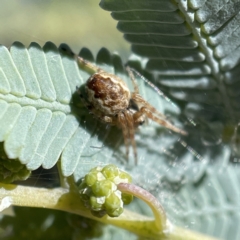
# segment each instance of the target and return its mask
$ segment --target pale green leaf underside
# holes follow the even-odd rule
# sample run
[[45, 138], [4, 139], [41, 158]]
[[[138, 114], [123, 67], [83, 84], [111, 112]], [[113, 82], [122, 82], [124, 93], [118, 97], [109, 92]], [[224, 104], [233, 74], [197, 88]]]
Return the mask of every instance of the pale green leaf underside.
[[[206, 176], [202, 181], [200, 185], [187, 184], [176, 192], [173, 198], [172, 191], [168, 192], [166, 188], [158, 193], [160, 199], [162, 195], [166, 197], [164, 202], [164, 206], [168, 213], [170, 219], [174, 224], [186, 227], [186, 226], [196, 231], [204, 232], [206, 234], [215, 236], [221, 239], [230, 239], [235, 240], [240, 239], [240, 233], [239, 229], [240, 219], [239, 214], [240, 208], [239, 199], [240, 195], [239, 186], [239, 169], [232, 166], [222, 166], [216, 165], [208, 170]], [[226, 152], [222, 154], [226, 154]]]
[[[57, 49], [55, 45], [49, 42], [42, 48], [34, 42], [26, 49], [21, 43], [14, 43], [9, 50], [3, 46], [0, 47], [0, 60], [1, 68], [0, 91], [0, 141], [4, 141], [4, 148], [9, 158], [18, 159], [30, 169], [34, 170], [41, 166], [48, 169], [54, 166], [60, 158], [63, 176], [74, 175], [77, 180], [84, 175], [89, 169], [98, 165], [110, 163], [121, 164], [126, 163], [125, 154], [125, 149], [122, 145], [122, 132], [114, 128], [110, 128], [90, 116], [82, 105], [79, 97], [76, 92], [76, 88], [82, 85], [89, 77], [88, 73], [80, 69], [75, 60]], [[107, 50], [103, 49], [98, 54], [97, 59], [98, 65], [102, 66], [107, 72], [114, 72], [113, 64], [117, 70], [116, 74], [125, 80], [131, 89], [132, 87], [123, 67], [120, 58], [116, 55], [111, 56]], [[163, 113], [166, 108], [172, 112], [178, 113], [179, 109], [162, 100], [153, 89], [146, 87], [142, 80], [139, 85], [140, 93], [159, 110]], [[144, 157], [139, 162], [139, 167], [144, 169]], [[140, 152], [146, 152], [146, 148], [139, 149], [139, 155], [145, 156]], [[155, 134], [153, 125], [148, 128]]]
[[102, 0], [100, 6], [107, 11], [111, 11], [112, 17], [118, 21], [117, 28], [124, 34], [124, 38], [131, 44], [133, 52], [146, 59], [146, 70], [155, 73], [155, 81], [160, 88], [171, 96], [182, 108], [182, 113], [189, 121], [189, 137], [178, 143], [187, 146], [185, 151], [178, 151], [179, 145], [170, 142], [165, 145], [166, 137], [162, 143], [152, 141], [154, 146], [158, 145], [164, 148], [167, 155], [164, 162], [163, 157], [154, 163], [146, 164], [146, 172], [133, 171], [139, 182], [143, 179], [147, 179], [152, 183], [144, 186], [151, 189], [164, 206], [171, 221], [176, 224], [224, 239], [239, 240], [240, 236], [239, 226], [240, 218], [239, 211], [240, 207], [239, 202], [239, 139], [240, 131], [238, 126], [240, 114], [239, 95], [240, 83], [239, 79], [240, 49], [240, 1], [200, 0], [175, 0], [171, 1], [157, 0]]
[[[76, 87], [80, 86], [83, 82], [79, 74], [80, 70], [75, 62], [69, 58], [61, 56], [57, 48], [52, 43], [47, 43], [43, 49], [35, 43], [32, 43], [27, 50], [21, 43], [14, 43], [9, 52], [3, 45], [0, 49], [1, 76], [0, 85], [0, 104], [1, 108], [0, 129], [0, 141], [5, 141], [4, 146], [6, 152], [9, 158], [18, 159], [31, 170], [37, 169], [41, 165], [45, 168], [50, 168], [55, 165], [64, 149], [68, 149], [69, 142], [76, 134], [80, 135], [87, 134], [86, 131], [79, 127], [79, 122], [72, 112], [70, 104], [72, 98], [72, 94], [76, 91]], [[62, 167], [65, 175], [69, 175], [73, 173], [76, 166], [67, 167], [66, 159], [62, 156]], [[79, 156], [75, 152], [74, 159], [76, 165], [79, 160]]]

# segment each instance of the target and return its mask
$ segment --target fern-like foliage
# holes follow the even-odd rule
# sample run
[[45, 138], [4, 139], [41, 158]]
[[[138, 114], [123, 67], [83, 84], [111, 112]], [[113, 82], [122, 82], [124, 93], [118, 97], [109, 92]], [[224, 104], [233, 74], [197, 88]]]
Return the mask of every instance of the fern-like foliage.
[[[128, 63], [144, 73], [152, 81], [168, 94], [179, 107], [161, 99], [157, 93], [145, 85], [143, 81], [138, 81], [141, 95], [159, 110], [170, 115], [176, 125], [179, 118], [188, 130], [189, 136], [185, 138], [174, 135], [154, 124], [144, 125], [136, 135], [139, 159], [139, 165], [129, 169], [130, 164], [126, 164], [121, 131], [115, 128], [109, 128], [92, 117], [83, 107], [75, 89], [82, 85], [90, 75], [79, 68], [75, 60], [61, 51], [52, 43], [48, 43], [42, 48], [33, 42], [28, 49], [16, 42], [9, 50], [2, 46], [0, 52], [0, 140], [3, 144], [8, 158], [17, 159], [30, 170], [36, 169], [41, 165], [45, 168], [50, 168], [60, 159], [62, 171], [65, 176], [73, 174], [76, 180], [83, 176], [89, 169], [97, 165], [112, 163], [128, 168], [131, 172], [134, 182], [153, 192], [164, 206], [171, 221], [176, 224], [225, 239], [237, 240], [240, 236], [239, 226], [239, 193], [238, 189], [239, 177], [239, 165], [230, 163], [230, 159], [239, 162], [238, 157], [239, 128], [234, 129], [239, 121], [238, 87], [239, 51], [239, 1], [161, 0], [101, 0], [101, 7], [112, 12], [112, 16], [118, 21], [118, 29], [124, 33], [125, 39], [131, 43], [133, 52], [143, 58], [134, 58]], [[106, 49], [101, 49], [97, 55], [96, 64], [124, 79], [131, 89], [131, 84], [125, 72], [119, 56], [110, 54]], [[95, 61], [90, 51], [84, 49], [79, 53], [83, 58]], [[146, 208], [133, 203], [133, 208], [140, 208], [146, 213]]]
[[[87, 112], [83, 106], [76, 90], [89, 78], [89, 73], [79, 68], [75, 59], [62, 50], [68, 46], [61, 45], [60, 51], [54, 44], [47, 42], [42, 49], [36, 42], [31, 44], [27, 50], [21, 43], [14, 43], [9, 50], [2, 46], [0, 50], [0, 60], [2, 76], [0, 87], [0, 101], [1, 107], [0, 126], [0, 141], [4, 142], [4, 149], [9, 159], [17, 159], [30, 170], [34, 170], [42, 166], [47, 169], [52, 168], [61, 159], [61, 168], [64, 176], [69, 176], [73, 174], [76, 180], [83, 176], [88, 170], [97, 165], [110, 163], [121, 164], [126, 163], [125, 156], [125, 150], [122, 144], [122, 132], [116, 128], [111, 128], [101, 123]], [[133, 88], [118, 55], [111, 55], [105, 48], [98, 52], [96, 63], [109, 72], [113, 72], [126, 81], [130, 88]], [[170, 104], [163, 102], [154, 90], [144, 85], [143, 80], [139, 85], [142, 96], [146, 98], [156, 95], [158, 97], [150, 99], [151, 103], [160, 110], [163, 111], [167, 108], [171, 109]], [[93, 61], [93, 56], [89, 50], [83, 49], [80, 53], [84, 58]], [[152, 144], [150, 134], [145, 134], [149, 140], [148, 144], [144, 138], [142, 151], [146, 152], [147, 146]], [[144, 158], [139, 163], [144, 169]], [[180, 110], [176, 107], [171, 111], [176, 113]], [[154, 129], [151, 134], [156, 134]]]
[[[34, 43], [30, 45], [28, 51], [21, 43], [14, 43], [9, 52], [3, 45], [0, 49], [1, 60], [1, 78], [0, 82], [1, 114], [0, 122], [1, 128], [0, 141], [4, 141], [4, 147], [7, 154], [10, 159], [18, 159], [30, 169], [33, 170], [42, 165], [46, 168], [50, 168], [56, 163], [64, 149], [68, 149], [68, 142], [74, 135], [78, 128], [79, 123], [76, 118], [71, 112], [70, 102], [72, 98], [72, 94], [75, 90], [77, 86], [81, 84], [82, 80], [78, 73], [77, 65], [72, 62], [67, 58], [61, 59], [58, 49], [51, 43], [47, 43], [43, 49], [38, 45]], [[75, 72], [73, 81], [69, 82], [69, 79]], [[69, 71], [64, 71], [66, 67]]]
[[[238, 227], [240, 222], [239, 213], [240, 206], [239, 202], [240, 192], [238, 187], [239, 183], [239, 169], [231, 166], [225, 166], [224, 168], [216, 166], [208, 170], [206, 175], [202, 180], [202, 181], [196, 184], [186, 184], [186, 186], [175, 191], [167, 191], [166, 188], [160, 193], [158, 193], [158, 196], [165, 195], [165, 207], [172, 222], [178, 225], [192, 229], [196, 231], [203, 232], [209, 235], [215, 236], [221, 239], [231, 239], [236, 240], [240, 238], [240, 232]], [[173, 202], [172, 198], [176, 198]], [[167, 199], [169, 200], [167, 204]]]
[[102, 0], [100, 6], [106, 10], [111, 11], [113, 18], [119, 21], [117, 27], [124, 35], [125, 39], [131, 43], [133, 52], [145, 58], [145, 69], [154, 74], [154, 80], [157, 85], [181, 106], [182, 113], [186, 120], [186, 125], [190, 134], [187, 142], [191, 143], [191, 149], [195, 149], [197, 153], [203, 156], [210, 150], [212, 155], [218, 155], [223, 143], [231, 147], [232, 151], [232, 160], [236, 161], [239, 155], [238, 145], [239, 133], [237, 125], [239, 121], [239, 81], [238, 76], [240, 60], [239, 23], [240, 1], [202, 1], [198, 0], [186, 1], [133, 1]]
[[50, 168], [55, 165], [62, 153], [62, 168], [64, 175], [71, 175], [74, 171], [78, 163], [85, 145], [89, 139], [91, 134], [87, 132], [84, 128], [79, 128], [79, 121], [77, 117], [77, 112], [71, 104], [73, 100], [73, 94], [76, 90], [83, 82], [82, 76], [86, 77], [83, 72], [81, 76], [76, 62], [68, 56], [62, 57], [57, 48], [54, 44], [48, 43], [42, 48], [35, 43], [31, 44], [27, 50], [21, 43], [15, 43], [9, 50], [2, 46], [0, 50], [1, 60], [1, 78], [0, 82], [1, 102], [1, 115], [0, 122], [1, 128], [0, 141], [5, 141], [4, 146], [6, 153], [10, 159], [19, 159], [22, 164], [26, 164], [28, 169], [35, 170], [41, 165], [45, 168]]
[[[164, 145], [167, 156], [160, 168], [155, 164], [152, 176], [160, 176], [161, 181], [150, 187], [167, 209], [169, 217], [178, 224], [188, 227], [225, 239], [237, 240], [240, 236], [238, 225], [240, 220], [239, 215], [234, 213], [239, 212], [239, 192], [237, 188], [239, 171], [239, 129], [238, 125], [240, 113], [239, 108], [239, 78], [240, 50], [239, 31], [240, 1], [224, 1], [180, 0], [166, 1], [108, 0], [102, 0], [100, 6], [104, 9], [112, 12], [112, 17], [118, 21], [117, 28], [124, 34], [124, 38], [130, 42], [133, 52], [144, 59], [145, 69], [155, 75], [154, 82], [159, 88], [170, 96], [182, 109], [181, 113], [190, 135], [185, 139], [169, 145]], [[178, 144], [185, 146], [185, 151], [181, 151]], [[154, 182], [155, 177], [150, 177], [149, 181]], [[169, 166], [169, 172], [163, 169]]]
[[[195, 118], [204, 117], [213, 121], [220, 118], [225, 121], [238, 121], [239, 116], [238, 99], [238, 82], [239, 56], [240, 52], [239, 43], [239, 19], [240, 1], [202, 1], [198, 0], [186, 1], [121, 1], [121, 7], [119, 1], [114, 0], [108, 1], [103, 0], [100, 5], [105, 9], [111, 11], [113, 18], [119, 21], [117, 26], [119, 30], [123, 32], [125, 39], [131, 43], [133, 52], [143, 57], [148, 58], [146, 68], [158, 75], [157, 81], [162, 88], [170, 88], [170, 92], [173, 97], [184, 102], [186, 112], [196, 111]], [[203, 115], [201, 109], [207, 113]]]

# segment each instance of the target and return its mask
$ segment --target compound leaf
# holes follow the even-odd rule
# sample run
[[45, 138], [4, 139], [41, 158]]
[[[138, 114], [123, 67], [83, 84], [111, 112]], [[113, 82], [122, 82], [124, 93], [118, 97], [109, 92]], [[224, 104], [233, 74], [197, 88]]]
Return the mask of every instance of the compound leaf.
[[[124, 38], [131, 44], [132, 51], [137, 55], [142, 57], [144, 69], [155, 75], [154, 83], [174, 101], [181, 107], [181, 118], [185, 118], [186, 127], [189, 133], [187, 138], [178, 140], [179, 144], [186, 147], [186, 151], [180, 151], [178, 143], [163, 144], [167, 141], [167, 137], [158, 145], [163, 148], [167, 156], [164, 161], [162, 156], [157, 158], [155, 164], [147, 163], [145, 173], [139, 173], [138, 182], [143, 178], [151, 182], [148, 186], [145, 182], [145, 187], [151, 189], [164, 205], [171, 220], [177, 224], [224, 239], [239, 239], [240, 235], [238, 224], [240, 220], [238, 210], [239, 192], [237, 186], [239, 182], [239, 127], [239, 83], [240, 45], [239, 35], [240, 1], [218, 1], [190, 0], [156, 1], [101, 0], [100, 6], [104, 9], [111, 12], [112, 17], [118, 21], [117, 28], [124, 34]], [[236, 209], [231, 212], [225, 209]]]
[[[52, 168], [59, 159], [64, 177], [74, 174], [76, 180], [83, 176], [89, 169], [97, 165], [112, 163], [120, 165], [125, 162], [125, 150], [122, 144], [122, 132], [116, 128], [108, 128], [90, 115], [81, 102], [76, 90], [88, 79], [89, 73], [79, 67], [75, 59], [63, 51], [63, 44], [60, 50], [53, 44], [48, 41], [42, 49], [37, 43], [32, 43], [27, 50], [21, 43], [16, 42], [11, 46], [10, 51], [1, 45], [0, 52], [0, 60], [2, 64], [3, 82], [0, 86], [0, 104], [2, 109], [0, 119], [0, 141], [4, 143], [4, 148], [9, 159], [17, 159], [30, 170], [34, 170], [42, 166], [47, 169]], [[98, 52], [96, 63], [109, 72], [115, 73], [126, 81], [131, 89], [131, 83], [122, 64], [120, 57], [116, 54], [111, 56], [107, 49], [103, 49]], [[168, 102], [162, 100], [152, 88], [147, 87], [142, 80], [139, 85], [141, 94], [158, 109], [163, 112], [167, 109], [175, 115], [179, 113], [179, 107], [172, 108]], [[87, 59], [92, 58], [87, 49], [83, 49], [80, 54]], [[154, 125], [150, 128], [155, 135]], [[139, 161], [143, 168], [144, 159]], [[142, 151], [148, 150], [143, 146]]]

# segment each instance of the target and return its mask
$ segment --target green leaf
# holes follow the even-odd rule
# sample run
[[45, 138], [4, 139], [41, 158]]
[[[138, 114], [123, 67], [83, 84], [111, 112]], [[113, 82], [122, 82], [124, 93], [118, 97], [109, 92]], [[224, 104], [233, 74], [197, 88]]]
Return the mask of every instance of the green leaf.
[[[21, 43], [15, 42], [9, 52], [3, 45], [0, 50], [0, 57], [3, 64], [2, 70], [5, 76], [5, 85], [0, 85], [0, 103], [3, 110], [0, 117], [0, 141], [4, 141], [4, 148], [8, 157], [12, 159], [17, 159], [29, 169], [34, 170], [41, 166], [48, 169], [54, 166], [60, 158], [61, 166], [64, 177], [73, 174], [76, 180], [80, 179], [88, 170], [98, 165], [113, 163], [120, 165], [125, 162], [125, 148], [122, 144], [122, 132], [115, 127], [108, 128], [90, 115], [82, 104], [76, 90], [90, 76], [88, 72], [79, 68], [74, 58], [58, 50], [55, 45], [49, 42], [42, 48], [34, 42], [26, 49]], [[127, 82], [129, 88], [133, 89], [131, 81], [127, 75], [119, 56], [115, 54], [111, 56], [107, 49], [100, 49], [96, 61], [98, 65], [107, 71], [115, 73]], [[173, 106], [166, 101], [161, 99], [153, 89], [145, 85], [144, 81], [139, 79], [139, 87], [141, 95], [160, 111], [167, 110], [175, 115], [179, 113], [179, 108]], [[92, 58], [89, 50], [83, 49], [80, 54], [87, 59]], [[140, 156], [146, 153], [146, 141], [144, 140], [145, 147], [141, 147]], [[155, 135], [155, 124], [148, 127]], [[144, 167], [144, 159], [138, 163]], [[139, 137], [137, 136], [137, 142], [141, 142]], [[148, 137], [151, 145], [150, 133]], [[7, 84], [10, 86], [6, 92]]]
[[[239, 187], [238, 189], [239, 181], [239, 169], [231, 166], [226, 166], [219, 169], [219, 165], [211, 168], [209, 168], [207, 174], [202, 180], [202, 181], [195, 185], [189, 184], [178, 190], [174, 199], [170, 199], [170, 193], [168, 196], [169, 201], [167, 204], [167, 199], [164, 200], [164, 205], [169, 215], [171, 222], [177, 225], [188, 227], [196, 231], [203, 232], [206, 234], [215, 236], [221, 239], [238, 239], [240, 233], [238, 228], [239, 220]], [[166, 188], [161, 194], [167, 195]], [[160, 193], [157, 195], [160, 197]]]
[[[102, 0], [100, 6], [106, 10], [111, 11], [114, 19], [118, 20], [118, 29], [124, 33], [125, 39], [131, 43], [133, 52], [143, 57], [147, 58], [146, 68], [157, 75], [156, 80], [159, 87], [168, 91], [172, 98], [181, 101], [185, 104], [184, 110], [187, 114], [186, 115], [196, 121], [200, 118], [206, 122], [211, 118], [212, 121], [220, 120], [225, 123], [232, 121], [236, 122], [239, 118], [238, 103], [238, 72], [240, 48], [239, 33], [239, 19], [240, 1], [210, 1], [212, 2], [194, 0], [190, 1], [126, 1], [108, 0]], [[207, 108], [214, 104], [210, 112]], [[221, 108], [221, 114], [217, 109]], [[195, 115], [190, 114], [193, 110]], [[198, 112], [199, 108], [204, 110]], [[226, 115], [231, 117], [225, 118]]]
[[[144, 186], [152, 191], [158, 198], [164, 206], [170, 219], [173, 223], [224, 239], [239, 239], [240, 234], [238, 226], [239, 221], [238, 208], [239, 191], [237, 187], [239, 180], [239, 129], [239, 80], [240, 48], [239, 33], [240, 1], [206, 1], [198, 0], [154, 1], [102, 0], [99, 6], [111, 12], [112, 17], [118, 21], [117, 28], [124, 34], [124, 38], [130, 43], [133, 52], [142, 58], [144, 69], [155, 75], [154, 83], [176, 103], [182, 108], [180, 118], [185, 118], [185, 126], [190, 135], [186, 139], [178, 139], [178, 144], [171, 142], [167, 143], [167, 138], [162, 139], [161, 143], [155, 142], [151, 144], [162, 147], [167, 156], [159, 156], [154, 164], [146, 162], [145, 172], [141, 172], [138, 182], [144, 182], [143, 178], [149, 180], [151, 184], [145, 182]], [[179, 145], [185, 146], [185, 150], [181, 150]], [[149, 159], [152, 152], [145, 158]], [[151, 171], [152, 175], [146, 174]]]
[[[14, 43], [9, 52], [3, 45], [0, 49], [2, 71], [5, 77], [5, 81], [0, 86], [0, 100], [4, 110], [0, 119], [1, 125], [0, 141], [5, 141], [4, 146], [6, 153], [10, 159], [18, 159], [30, 169], [35, 171], [41, 164], [46, 168], [50, 168], [56, 163], [67, 144], [78, 128], [79, 123], [75, 115], [71, 114], [71, 109], [70, 104], [73, 91], [83, 82], [77, 73], [70, 85], [66, 76], [63, 64], [69, 65], [69, 58], [63, 61], [57, 48], [51, 43], [46, 43], [43, 49], [35, 43], [31, 44], [28, 50], [20, 43]], [[76, 62], [72, 61], [68, 71], [75, 69], [75, 74], [78, 70]], [[68, 73], [69, 78], [73, 73]]]
[[[127, 1], [105, 0], [100, 3], [105, 9], [113, 11], [112, 16], [119, 21], [118, 28], [124, 31], [124, 37], [130, 42], [135, 53], [145, 57], [145, 59], [135, 57], [130, 63], [140, 67], [139, 59], [146, 69], [154, 73], [155, 78], [149, 78], [181, 106], [181, 110], [163, 100], [153, 91], [148, 89], [140, 80], [141, 94], [161, 111], [174, 115], [182, 114], [181, 118], [188, 125], [189, 137], [185, 139], [180, 139], [152, 124], [142, 127], [136, 137], [140, 164], [130, 170], [135, 182], [150, 190], [156, 195], [167, 210], [168, 217], [175, 223], [226, 239], [239, 239], [238, 193], [238, 164], [232, 167], [229, 161], [238, 162], [239, 143], [238, 139], [239, 133], [238, 127], [232, 137], [239, 118], [239, 93], [238, 89], [239, 61], [238, 27], [239, 23], [239, 1], [202, 1], [198, 0], [184, 1]], [[31, 60], [36, 78], [48, 83], [42, 84], [41, 99], [33, 100], [28, 96], [38, 96], [31, 91], [27, 93], [12, 61], [4, 57], [0, 73], [1, 93], [6, 97], [0, 103], [3, 110], [0, 114], [7, 120], [0, 122], [0, 132], [11, 132], [11, 128], [17, 120], [23, 107], [28, 106], [27, 112], [35, 108], [39, 110], [43, 108], [58, 118], [59, 124], [70, 116], [78, 117], [80, 125], [66, 144], [59, 140], [62, 136], [54, 135], [55, 132], [44, 135], [43, 127], [38, 136], [39, 140], [44, 136], [53, 142], [56, 137], [61, 143], [52, 144], [53, 153], [56, 157], [54, 146], [60, 149], [63, 173], [67, 176], [73, 172], [77, 180], [92, 167], [110, 162], [119, 165], [124, 162], [125, 149], [122, 145], [122, 134], [116, 128], [106, 129], [104, 125], [91, 118], [74, 96], [75, 89], [85, 81], [89, 75], [77, 67], [75, 62], [67, 57], [56, 60], [59, 64], [49, 63], [58, 53], [53, 46], [52, 53], [48, 55], [48, 48], [35, 47], [40, 54]], [[97, 57], [97, 63], [111, 72], [113, 68], [103, 64], [113, 63], [116, 73], [124, 79], [126, 78], [117, 55], [110, 56], [104, 49]], [[63, 92], [56, 79], [59, 71], [61, 81], [67, 86], [62, 74], [67, 76], [69, 86], [66, 90], [66, 96], [71, 91], [73, 103], [65, 96], [58, 96]], [[50, 147], [45, 139], [40, 150], [43, 155], [35, 155], [36, 160], [31, 163], [36, 167], [44, 163], [37, 158], [45, 157]], [[81, 55], [88, 59], [94, 59], [86, 48]], [[45, 160], [45, 167], [51, 165], [55, 160]], [[11, 95], [18, 96], [17, 102], [7, 95], [11, 91]], [[4, 114], [10, 104], [9, 114]], [[30, 149], [35, 149], [34, 140], [29, 142], [34, 145]], [[19, 144], [20, 140], [14, 140], [14, 144]], [[19, 86], [14, 83], [17, 78], [19, 82]], [[142, 212], [147, 211], [143, 205]], [[65, 61], [63, 68], [59, 67]], [[26, 128], [25, 135], [27, 140]]]

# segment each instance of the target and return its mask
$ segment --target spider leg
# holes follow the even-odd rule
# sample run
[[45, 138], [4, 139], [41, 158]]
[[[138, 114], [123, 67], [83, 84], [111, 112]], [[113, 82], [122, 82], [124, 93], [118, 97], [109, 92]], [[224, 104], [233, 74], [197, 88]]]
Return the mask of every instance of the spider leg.
[[73, 56], [78, 63], [83, 65], [95, 72], [105, 72], [104, 70], [98, 67], [92, 63], [79, 56], [72, 51], [69, 47], [63, 46], [66, 44], [61, 44], [60, 48], [62, 48], [60, 49], [71, 56]]
[[147, 117], [151, 119], [161, 125], [175, 132], [179, 133], [183, 135], [187, 135], [187, 132], [184, 131], [176, 127], [168, 121], [167, 122], [166, 116], [161, 113], [158, 111], [151, 105], [147, 102], [138, 94], [132, 93], [132, 98], [138, 105], [142, 106], [139, 111], [134, 114], [134, 120], [138, 119], [140, 116], [144, 114]]
[[126, 121], [124, 114], [122, 112], [118, 114], [118, 122], [122, 130], [123, 134], [124, 142], [126, 150], [126, 155], [128, 161], [129, 151], [129, 141], [128, 141], [129, 139], [127, 122]]
[[148, 123], [148, 117], [147, 119], [146, 114], [140, 111], [138, 111], [134, 113], [133, 116], [134, 127], [137, 128], [144, 123]]
[[134, 137], [134, 126], [133, 117], [132, 113], [128, 111], [125, 111], [118, 114], [118, 122], [123, 132], [124, 142], [126, 149], [126, 153], [127, 159], [128, 161], [129, 151], [129, 141], [131, 141], [131, 145], [133, 148], [134, 155], [135, 161], [135, 165], [137, 165], [137, 152], [136, 143]]
[[188, 133], [183, 130], [178, 128], [165, 119], [160, 118], [154, 115], [151, 111], [151, 110], [146, 107], [142, 107], [139, 111], [143, 114], [144, 114], [149, 118], [159, 124], [175, 132], [179, 133], [183, 135], [187, 135]]
[[126, 111], [124, 112], [126, 120], [128, 127], [129, 139], [130, 139], [134, 154], [135, 161], [135, 165], [137, 165], [137, 151], [135, 139], [134, 137], [135, 133], [135, 129], [133, 115], [130, 111]]
[[92, 70], [92, 71], [100, 73], [101, 72], [105, 72], [105, 71], [94, 64], [77, 55], [75, 55], [75, 58], [79, 64], [81, 64], [86, 67]]
[[141, 107], [145, 107], [150, 110], [150, 112], [154, 113], [154, 114], [159, 116], [161, 118], [166, 119], [166, 116], [158, 111], [150, 104], [146, 101], [138, 94], [132, 93], [132, 97], [131, 97], [137, 104], [138, 105], [143, 106]]
[[133, 74], [133, 72], [129, 66], [127, 66], [126, 69], [131, 80], [133, 84], [134, 88], [134, 93], [139, 94], [139, 89], [135, 78]]

